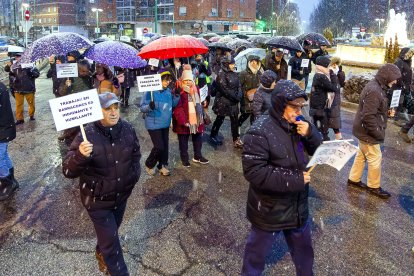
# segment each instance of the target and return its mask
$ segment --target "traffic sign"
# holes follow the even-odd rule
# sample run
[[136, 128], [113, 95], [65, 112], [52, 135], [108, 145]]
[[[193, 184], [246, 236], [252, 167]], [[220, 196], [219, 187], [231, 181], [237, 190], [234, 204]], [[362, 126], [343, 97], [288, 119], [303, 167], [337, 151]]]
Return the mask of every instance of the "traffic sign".
[[149, 33], [148, 32], [148, 28], [143, 28], [143, 29], [142, 33], [145, 34]]
[[30, 20], [30, 14], [29, 10], [26, 10], [24, 16], [25, 14], [25, 20], [28, 21]]

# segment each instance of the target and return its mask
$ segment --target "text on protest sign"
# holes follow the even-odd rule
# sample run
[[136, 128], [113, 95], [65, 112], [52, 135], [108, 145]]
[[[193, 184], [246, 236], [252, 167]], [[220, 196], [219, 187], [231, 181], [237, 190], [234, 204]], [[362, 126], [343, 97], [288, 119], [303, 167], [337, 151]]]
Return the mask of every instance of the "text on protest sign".
[[138, 76], [137, 79], [138, 87], [138, 91], [140, 92], [153, 91], [157, 91], [162, 90], [162, 85], [161, 76], [160, 74], [156, 74], [154, 75]]
[[307, 167], [311, 167], [317, 164], [325, 164], [331, 166], [340, 171], [343, 167], [350, 159], [356, 152], [358, 148], [347, 141], [343, 140], [333, 141], [325, 142], [317, 148], [316, 152], [315, 152], [307, 166]]
[[401, 90], [394, 90], [393, 93], [391, 101], [390, 108], [398, 107], [399, 105], [401, 93]]
[[302, 59], [301, 67], [306, 68], [309, 66], [309, 59]]
[[73, 94], [67, 96], [49, 100], [49, 102], [56, 127], [57, 131], [66, 129], [102, 119], [103, 115], [100, 103], [98, 94], [96, 89], [93, 89], [82, 92]]
[[150, 58], [148, 61], [148, 65], [156, 67], [160, 66], [159, 65], [159, 60], [154, 58]]
[[63, 64], [56, 64], [56, 68], [57, 78], [65, 78], [78, 77], [78, 64], [76, 63], [67, 63]]

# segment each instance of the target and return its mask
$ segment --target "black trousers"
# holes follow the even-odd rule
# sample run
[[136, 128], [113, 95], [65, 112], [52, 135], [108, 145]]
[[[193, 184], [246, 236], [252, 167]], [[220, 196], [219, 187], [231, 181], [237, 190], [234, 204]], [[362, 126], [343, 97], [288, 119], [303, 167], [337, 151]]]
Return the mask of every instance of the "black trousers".
[[121, 244], [120, 243], [118, 234], [118, 230], [122, 222], [122, 221], [126, 207], [127, 200], [115, 208], [109, 209], [88, 210], [88, 213], [93, 223], [97, 237], [97, 243], [96, 250], [102, 254], [110, 275], [129, 275], [128, 270], [123, 257]]
[[164, 129], [148, 130], [150, 136], [153, 144], [154, 145], [148, 157], [145, 162], [145, 164], [147, 167], [152, 169], [158, 162], [158, 169], [160, 169], [163, 165], [166, 166], [168, 165], [169, 142], [169, 128], [162, 128]]
[[125, 105], [128, 105], [128, 103], [130, 95], [130, 90], [129, 86], [128, 88], [123, 88], [122, 86], [120, 98], [122, 103]]
[[[236, 115], [232, 115], [234, 116], [230, 116], [231, 128], [232, 135], [233, 139], [233, 141], [237, 140], [239, 138], [238, 127], [238, 116]], [[225, 116], [217, 116], [213, 124], [211, 132], [211, 137], [216, 137], [222, 124], [224, 122]]]
[[[180, 155], [182, 162], [188, 162], [189, 160], [188, 147], [188, 142], [190, 135], [190, 134], [177, 134], [178, 136], [179, 145]], [[202, 136], [201, 132], [196, 134], [191, 134], [192, 140], [193, 144], [194, 158], [198, 160], [202, 157], [201, 151], [202, 145]]]
[[250, 117], [250, 125], [252, 125], [254, 121], [254, 117], [253, 113], [243, 113], [239, 116], [238, 120], [238, 124], [240, 128], [244, 122]]
[[313, 116], [313, 122], [320, 132], [322, 133], [324, 140], [330, 140], [328, 139], [329, 127], [329, 121], [328, 116], [326, 111], [323, 112], [324, 115], [322, 116]]

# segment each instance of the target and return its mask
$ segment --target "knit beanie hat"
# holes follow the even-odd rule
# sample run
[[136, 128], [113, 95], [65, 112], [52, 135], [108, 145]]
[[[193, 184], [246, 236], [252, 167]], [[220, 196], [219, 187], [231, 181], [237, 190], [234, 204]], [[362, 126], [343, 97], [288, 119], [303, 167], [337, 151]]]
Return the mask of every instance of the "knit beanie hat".
[[317, 57], [316, 61], [316, 65], [318, 65], [322, 66], [326, 68], [328, 68], [331, 61], [327, 56], [321, 56]]
[[270, 87], [275, 80], [276, 82], [277, 76], [277, 74], [271, 70], [266, 70], [260, 77], [260, 83], [261, 83], [263, 87], [267, 88], [271, 88]]

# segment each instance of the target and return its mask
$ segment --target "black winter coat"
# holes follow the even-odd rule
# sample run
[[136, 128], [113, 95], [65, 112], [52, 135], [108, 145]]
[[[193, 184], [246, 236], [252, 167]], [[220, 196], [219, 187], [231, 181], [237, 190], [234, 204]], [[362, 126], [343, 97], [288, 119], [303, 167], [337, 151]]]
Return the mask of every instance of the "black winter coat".
[[241, 112], [246, 113], [252, 113], [252, 107], [253, 101], [249, 101], [248, 97], [246, 92], [252, 89], [256, 89], [259, 87], [260, 83], [260, 77], [262, 74], [263, 70], [261, 67], [256, 74], [253, 74], [252, 70], [250, 69], [248, 65], [247, 64], [247, 69], [239, 73], [241, 87], [243, 95], [243, 97], [241, 103], [241, 109], [240, 107]]
[[378, 144], [384, 142], [385, 136], [385, 130], [387, 126], [388, 114], [388, 103], [387, 92], [390, 88], [386, 85], [391, 82], [400, 78], [401, 74], [397, 66], [390, 64], [386, 64], [379, 69], [374, 79], [367, 83], [361, 94], [358, 109], [353, 124], [353, 135], [363, 142], [371, 144]]
[[238, 104], [242, 98], [242, 93], [238, 73], [232, 71], [227, 67], [222, 67], [216, 79], [217, 92], [212, 109], [216, 115], [221, 116], [237, 116], [239, 113], [239, 108]]
[[301, 81], [304, 77], [303, 70], [301, 75], [300, 71], [302, 70], [301, 63], [302, 65], [302, 59], [304, 58], [300, 57], [300, 58], [295, 55], [296, 56], [291, 57], [291, 58], [289, 61], [288, 65], [292, 67], [291, 72], [291, 78], [294, 79]]
[[314, 53], [312, 59], [313, 63], [317, 64], [316, 63], [316, 59], [320, 56], [327, 56], [330, 54], [326, 51], [322, 51], [324, 50], [320, 49]]
[[399, 68], [402, 76], [401, 77], [397, 82], [396, 86], [404, 92], [406, 93], [410, 91], [410, 87], [412, 83], [412, 76], [413, 72], [412, 67], [412, 58], [406, 59], [405, 60], [405, 56], [410, 49], [411, 48], [403, 48], [400, 53], [399, 57], [397, 59], [394, 64]]
[[53, 94], [57, 96], [59, 96], [59, 88], [62, 82], [66, 82], [64, 78], [57, 78], [56, 65], [56, 63], [52, 63], [51, 62], [50, 67], [47, 73], [47, 78], [52, 78], [53, 88]]
[[141, 155], [139, 142], [134, 129], [128, 122], [121, 120], [112, 129], [103, 127], [99, 121], [89, 124], [85, 129], [87, 139], [93, 144], [93, 151], [91, 156], [87, 158], [82, 155], [78, 149], [80, 144], [83, 140], [80, 133], [72, 143], [62, 165], [63, 173], [67, 178], [75, 178], [80, 177], [79, 183], [82, 201], [83, 205], [87, 208], [111, 208], [120, 204], [128, 198], [139, 179], [141, 171], [140, 164]]
[[124, 74], [124, 82], [120, 84], [122, 88], [130, 88], [135, 86], [136, 75], [136, 70], [132, 69], [126, 68], [115, 67], [116, 74]]
[[310, 59], [309, 64], [307, 68], [304, 68], [304, 73], [305, 75], [309, 75], [312, 71], [312, 62], [311, 62], [313, 59], [313, 54], [312, 50], [309, 50], [305, 49], [305, 54], [301, 56], [305, 59]]
[[256, 93], [255, 93], [252, 105], [252, 110], [255, 118], [257, 118], [262, 115], [267, 114], [268, 114], [268, 111], [271, 106], [271, 97], [273, 90], [273, 89], [262, 87], [264, 86], [260, 85]]
[[16, 63], [11, 66], [11, 67], [7, 65], [5, 66], [5, 70], [6, 72], [10, 72], [10, 75], [14, 76], [15, 78], [13, 85], [14, 92], [18, 92], [23, 94], [34, 93], [36, 89], [35, 84], [35, 79], [39, 77], [40, 73], [36, 67], [28, 68], [22, 68], [20, 64]]
[[9, 92], [7, 88], [4, 84], [0, 82], [0, 143], [7, 143], [15, 139], [16, 135], [16, 128], [14, 120], [13, 113], [11, 106]]
[[321, 73], [315, 73], [312, 84], [310, 102], [310, 109], [321, 110], [325, 109], [327, 98], [327, 92], [339, 92], [340, 88], [338, 83], [338, 79], [334, 72], [330, 69], [330, 80], [325, 74]]
[[282, 114], [287, 103], [279, 103], [269, 110], [269, 116], [262, 116], [254, 122], [244, 137], [244, 143], [242, 161], [244, 176], [250, 184], [248, 193], [247, 208], [247, 217], [252, 224], [265, 231], [275, 231], [302, 227], [307, 221], [309, 213], [308, 208], [308, 199], [309, 185], [304, 183], [303, 175], [308, 161], [305, 151], [311, 156], [322, 142], [322, 138], [316, 127], [309, 123], [310, 127], [310, 135], [306, 138], [297, 134], [296, 125], [292, 125], [282, 118]]
[[[284, 79], [286, 80], [288, 76], [288, 65], [284, 58], [281, 59], [281, 61], [277, 62], [273, 53], [271, 52], [267, 54], [265, 58], [265, 66], [267, 70], [271, 70], [277, 74], [277, 78], [276, 82], [280, 80], [280, 79]], [[280, 68], [278, 69], [277, 70], [277, 65], [280, 65]]]

